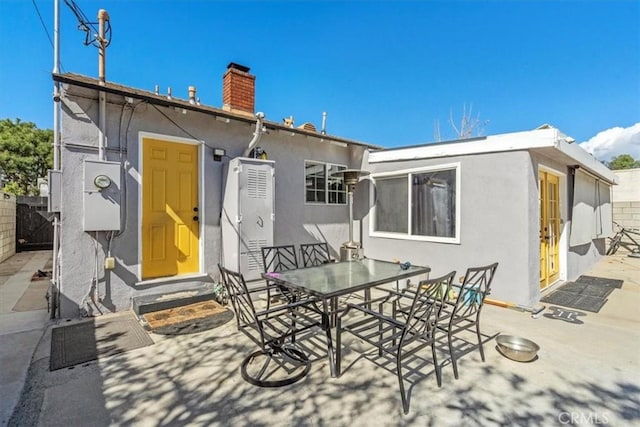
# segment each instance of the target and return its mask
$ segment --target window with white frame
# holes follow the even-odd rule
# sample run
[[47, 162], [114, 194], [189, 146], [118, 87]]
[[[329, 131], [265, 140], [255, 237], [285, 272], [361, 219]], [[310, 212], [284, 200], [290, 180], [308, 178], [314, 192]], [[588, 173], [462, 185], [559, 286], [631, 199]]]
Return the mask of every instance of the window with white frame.
[[346, 186], [342, 177], [332, 176], [333, 173], [346, 169], [346, 166], [312, 161], [305, 161], [305, 199], [307, 203], [330, 204], [346, 204], [347, 200]]
[[427, 168], [374, 175], [377, 196], [372, 230], [372, 236], [404, 238], [455, 242], [459, 241], [459, 165], [455, 164], [431, 168]]

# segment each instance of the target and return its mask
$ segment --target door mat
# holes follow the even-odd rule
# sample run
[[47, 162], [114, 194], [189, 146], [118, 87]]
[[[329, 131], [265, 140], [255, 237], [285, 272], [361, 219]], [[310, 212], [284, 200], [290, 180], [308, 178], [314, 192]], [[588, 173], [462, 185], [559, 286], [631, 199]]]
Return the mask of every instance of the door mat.
[[160, 334], [173, 335], [193, 333], [215, 328], [225, 324], [233, 318], [233, 312], [225, 308], [214, 300], [209, 300], [192, 304], [143, 314], [143, 318], [152, 332]]
[[53, 328], [51, 342], [50, 371], [72, 366], [104, 357], [110, 356], [131, 350], [151, 345], [154, 343], [132, 312], [126, 312], [121, 314], [111, 315], [65, 326]]
[[576, 294], [584, 296], [590, 296], [599, 298], [606, 299], [609, 295], [615, 288], [611, 286], [602, 285], [585, 283], [586, 282], [577, 281], [575, 282], [569, 282], [559, 288], [559, 290]]
[[584, 275], [579, 277], [579, 278], [576, 282], [584, 283], [591, 285], [602, 285], [620, 289], [624, 282], [623, 280], [606, 278], [591, 276], [586, 276]]
[[613, 279], [590, 276], [581, 276], [574, 282], [568, 282], [549, 295], [542, 298], [540, 302], [544, 302], [570, 308], [597, 313], [607, 301], [607, 298], [614, 289], [621, 288], [623, 284], [622, 280]]
[[550, 295], [545, 297], [540, 301], [544, 302], [570, 308], [597, 313], [607, 301], [606, 299], [564, 291], [561, 288]]

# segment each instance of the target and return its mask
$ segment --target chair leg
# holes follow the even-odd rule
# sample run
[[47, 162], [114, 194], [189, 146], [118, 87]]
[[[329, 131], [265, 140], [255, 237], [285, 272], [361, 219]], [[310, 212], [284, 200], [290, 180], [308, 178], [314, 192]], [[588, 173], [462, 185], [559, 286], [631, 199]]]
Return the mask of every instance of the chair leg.
[[480, 355], [483, 362], [485, 361], [485, 358], [483, 348], [482, 338], [480, 332], [479, 320], [477, 321], [476, 322], [476, 331], [478, 339]]
[[[342, 355], [341, 334], [341, 319], [339, 316], [336, 322], [336, 344], [335, 355], [336, 377], [338, 377], [341, 375], [341, 359]], [[330, 339], [330, 337], [327, 338]]]
[[[382, 341], [383, 335], [383, 326], [382, 322], [379, 321], [378, 325], [379, 335], [379, 340]], [[383, 351], [381, 346], [379, 347], [378, 348], [378, 355], [380, 358], [383, 354]], [[383, 303], [379, 303], [379, 310], [380, 314], [383, 314]]]
[[408, 396], [405, 395], [405, 390], [404, 386], [403, 379], [401, 364], [402, 360], [401, 358], [400, 349], [399, 349], [396, 357], [397, 369], [398, 378], [403, 408], [404, 414], [408, 414], [409, 408]]
[[453, 347], [452, 342], [451, 325], [447, 334], [448, 336], [448, 346], [454, 374], [455, 379], [459, 379], [458, 374], [457, 361]]
[[270, 288], [267, 288], [267, 300], [266, 309], [268, 310], [270, 309], [270, 305], [271, 297]]
[[432, 350], [432, 354], [437, 383], [440, 388], [442, 384], [441, 371], [441, 370], [437, 360], [437, 357], [435, 345], [435, 338], [434, 338], [431, 345]]

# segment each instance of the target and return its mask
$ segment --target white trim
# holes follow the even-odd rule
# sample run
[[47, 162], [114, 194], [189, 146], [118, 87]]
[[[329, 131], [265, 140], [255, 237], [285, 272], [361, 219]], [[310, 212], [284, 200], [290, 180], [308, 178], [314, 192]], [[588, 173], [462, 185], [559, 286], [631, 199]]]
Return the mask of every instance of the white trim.
[[[142, 282], [142, 214], [143, 204], [142, 200], [143, 192], [143, 156], [144, 150], [143, 143], [144, 139], [153, 139], [165, 142], [172, 143], [195, 145], [199, 146], [198, 153], [201, 161], [197, 163], [198, 171], [198, 195], [197, 197], [199, 205], [199, 249], [198, 272], [190, 273], [186, 275], [197, 274], [203, 274], [204, 270], [204, 240], [203, 236], [204, 212], [203, 208], [204, 204], [204, 154], [205, 144], [203, 140], [198, 140], [172, 136], [143, 131], [138, 131], [138, 138], [138, 223], [138, 259], [137, 278]], [[163, 277], [166, 279], [173, 279], [181, 277], [180, 275]]]
[[[347, 196], [347, 191], [345, 187], [345, 203], [329, 203], [329, 191], [328, 187], [329, 183], [328, 168], [329, 166], [333, 166], [344, 167], [345, 169], [349, 169], [347, 165], [337, 163], [321, 161], [316, 160], [304, 159], [303, 164], [303, 175], [304, 179], [303, 198], [303, 202], [305, 206], [338, 206], [343, 207], [348, 205]], [[324, 165], [325, 177], [325, 187], [324, 191], [325, 195], [325, 202], [306, 202], [306, 167], [307, 163], [311, 163], [319, 165]]]
[[194, 145], [199, 144], [205, 144], [204, 140], [198, 140], [191, 138], [187, 138], [168, 135], [155, 133], [144, 131], [139, 131], [139, 141], [142, 141], [143, 138], [155, 139], [164, 141], [169, 142], [174, 142], [190, 144]]
[[552, 128], [487, 136], [488, 137], [481, 139], [454, 141], [394, 149], [386, 149], [370, 152], [368, 161], [370, 164], [388, 162], [426, 159], [431, 158], [448, 157], [499, 152], [530, 150], [549, 148], [557, 150], [568, 157], [570, 161], [590, 171], [611, 183], [617, 183], [618, 181], [614, 173], [585, 150], [579, 144], [567, 142], [567, 137], [557, 129]]
[[[559, 265], [558, 280], [567, 280], [568, 274], [568, 264], [569, 234], [570, 224], [568, 220], [568, 185], [567, 174], [542, 164], [538, 164], [537, 185], [539, 185], [540, 179], [540, 171], [546, 172], [555, 175], [559, 178], [560, 204], [559, 210], [561, 223], [560, 226], [560, 238], [558, 242], [559, 258]], [[540, 252], [540, 246], [539, 237], [536, 238], [537, 234], [533, 234], [537, 247], [537, 251]], [[538, 210], [537, 223], [539, 229], [540, 219], [540, 204], [538, 199]], [[553, 284], [550, 284], [540, 291], [544, 291]], [[538, 264], [538, 271], [540, 271], [540, 267]], [[537, 196], [539, 199], [539, 191]]]
[[[380, 232], [375, 230], [376, 218], [376, 206], [371, 211], [371, 218], [369, 222], [369, 236], [374, 237], [404, 240], [424, 241], [441, 243], [460, 244], [461, 238], [461, 214], [462, 210], [461, 199], [462, 188], [461, 175], [461, 162], [454, 162], [445, 164], [404, 169], [390, 172], [373, 173], [370, 177], [374, 184], [378, 178], [406, 177], [407, 181], [407, 202], [408, 206], [407, 219], [407, 233]], [[456, 200], [455, 223], [455, 237], [424, 236], [411, 234], [411, 181], [408, 177], [413, 174], [428, 172], [433, 172], [443, 170], [456, 170]]]
[[604, 179], [610, 184], [617, 184], [618, 180], [614, 172], [612, 171], [602, 163], [595, 158], [578, 144], [572, 143], [570, 144], [559, 139], [556, 144], [557, 149], [573, 159], [577, 162], [581, 169], [585, 169], [596, 175], [598, 179]]
[[404, 148], [376, 151], [370, 152], [369, 163], [377, 163], [404, 160], [415, 160], [428, 158], [443, 157], [506, 151], [525, 150], [533, 148], [555, 147], [555, 142], [557, 138], [557, 129], [545, 129], [489, 136], [480, 140], [458, 141], [447, 143], [438, 143]]

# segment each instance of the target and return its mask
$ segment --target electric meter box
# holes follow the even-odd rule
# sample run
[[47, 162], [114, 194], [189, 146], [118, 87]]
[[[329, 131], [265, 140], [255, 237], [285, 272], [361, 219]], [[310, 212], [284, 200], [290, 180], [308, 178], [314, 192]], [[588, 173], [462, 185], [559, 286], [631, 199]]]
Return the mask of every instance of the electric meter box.
[[121, 163], [115, 162], [85, 160], [83, 178], [83, 231], [105, 231], [120, 230], [121, 224], [120, 219], [121, 199]]

